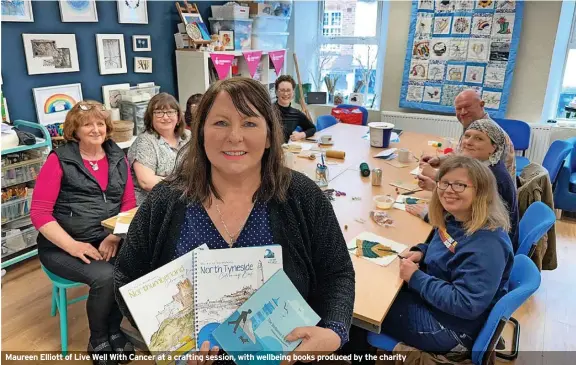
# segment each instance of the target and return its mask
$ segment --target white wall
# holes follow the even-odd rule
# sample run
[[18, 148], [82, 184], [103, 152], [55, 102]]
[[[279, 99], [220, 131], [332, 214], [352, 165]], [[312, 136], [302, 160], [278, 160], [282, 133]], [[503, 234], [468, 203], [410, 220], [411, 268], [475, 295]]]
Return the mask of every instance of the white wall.
[[[524, 15], [513, 79], [510, 92], [506, 118], [523, 120], [532, 123], [540, 122], [544, 103], [548, 78], [562, 1], [526, 1], [524, 5]], [[391, 1], [390, 8], [386, 53], [385, 57], [381, 107], [382, 110], [411, 112], [410, 110], [402, 109], [398, 107], [406, 52], [411, 10], [411, 1]]]

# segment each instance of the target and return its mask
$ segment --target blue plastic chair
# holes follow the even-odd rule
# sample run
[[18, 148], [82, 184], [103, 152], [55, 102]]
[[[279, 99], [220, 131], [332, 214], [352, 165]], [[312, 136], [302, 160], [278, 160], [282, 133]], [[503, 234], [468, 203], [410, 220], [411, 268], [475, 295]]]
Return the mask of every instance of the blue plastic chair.
[[[540, 286], [541, 278], [540, 273], [534, 263], [527, 256], [521, 255], [517, 255], [515, 259], [511, 273], [508, 293], [499, 300], [492, 309], [486, 322], [473, 345], [471, 358], [473, 363], [477, 365], [486, 364], [489, 358], [488, 354], [493, 350], [507, 321], [513, 312], [517, 310]], [[385, 334], [368, 333], [367, 339], [370, 345], [383, 350], [392, 351], [399, 341]]]
[[530, 163], [529, 159], [525, 157], [526, 150], [529, 148], [531, 132], [531, 129], [528, 123], [519, 120], [505, 119], [493, 119], [508, 135], [514, 145], [515, 151], [522, 151], [522, 156], [516, 156], [516, 169], [517, 175]]
[[322, 115], [318, 117], [316, 125], [316, 131], [320, 131], [338, 123], [338, 121], [334, 116], [330, 115]]
[[567, 140], [572, 146], [571, 152], [565, 159], [563, 165], [560, 169], [557, 178], [556, 185], [554, 191], [554, 208], [570, 212], [576, 212], [576, 137]]
[[549, 206], [542, 202], [538, 201], [531, 204], [526, 210], [519, 223], [519, 245], [516, 254], [526, 255], [526, 256], [531, 257], [537, 243], [552, 226], [556, 222], [556, 217], [554, 211]]
[[336, 107], [338, 108], [342, 108], [349, 109], [358, 108], [361, 112], [362, 110], [363, 117], [362, 121], [362, 125], [367, 125], [368, 121], [368, 115], [369, 117], [368, 111], [365, 107], [356, 105], [346, 104], [341, 104]]
[[84, 284], [71, 281], [63, 278], [51, 272], [42, 265], [42, 269], [47, 275], [52, 282], [52, 293], [51, 316], [55, 316], [58, 309], [60, 316], [60, 324], [61, 342], [62, 354], [66, 356], [68, 348], [67, 344], [68, 340], [67, 306], [87, 299], [89, 295], [85, 295], [69, 300], [67, 298], [67, 291], [65, 290], [86, 285]]
[[573, 145], [567, 141], [557, 140], [552, 143], [549, 148], [545, 156], [543, 161], [542, 166], [548, 170], [549, 175], [552, 186], [555, 187], [555, 184], [558, 173], [564, 162], [564, 160], [573, 149]]

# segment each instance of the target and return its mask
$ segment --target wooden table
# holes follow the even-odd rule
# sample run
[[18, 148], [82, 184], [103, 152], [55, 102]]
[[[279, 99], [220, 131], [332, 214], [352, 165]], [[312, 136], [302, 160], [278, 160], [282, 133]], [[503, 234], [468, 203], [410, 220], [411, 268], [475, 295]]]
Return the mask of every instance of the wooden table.
[[[328, 188], [346, 192], [346, 197], [336, 197], [333, 206], [346, 240], [349, 241], [365, 230], [411, 247], [426, 240], [432, 231], [432, 227], [419, 218], [400, 210], [393, 209], [387, 211], [394, 221], [393, 227], [382, 227], [373, 222], [368, 215], [374, 209], [373, 196], [385, 194], [395, 194], [395, 187], [388, 184], [400, 181], [413, 182], [415, 177], [409, 173], [418, 165], [415, 158], [408, 167], [400, 168], [391, 166], [384, 160], [372, 157], [383, 149], [370, 147], [369, 138], [364, 138], [369, 127], [344, 124], [340, 123], [316, 133], [315, 137], [328, 134], [332, 135], [335, 144], [328, 148], [345, 151], [347, 156], [342, 160], [329, 158], [326, 162], [330, 171]], [[374, 332], [379, 332], [381, 324], [402, 285], [402, 281], [399, 277], [399, 263], [397, 259], [386, 267], [380, 266], [361, 258], [352, 255], [352, 260], [356, 274], [356, 297], [354, 311], [354, 324]], [[439, 136], [405, 132], [400, 137], [400, 143], [392, 143], [390, 147], [407, 148], [419, 158], [422, 153], [435, 154], [435, 149], [427, 144], [429, 140], [438, 140]], [[371, 177], [361, 177], [359, 170], [360, 162], [366, 162], [372, 168], [382, 168], [382, 186], [372, 186]], [[295, 157], [294, 169], [305, 173], [313, 179], [318, 159], [312, 160]], [[113, 230], [117, 218], [113, 217], [103, 221], [103, 226]], [[413, 196], [428, 198], [432, 195], [428, 192], [417, 192]], [[364, 219], [364, 223], [357, 222], [357, 218]], [[352, 200], [352, 197], [360, 197], [360, 200]]]
[[[101, 222], [102, 226], [103, 226], [113, 232], [118, 218], [118, 216], [113, 216]], [[136, 207], [126, 212], [127, 213], [132, 217], [133, 217], [136, 212], [138, 208]]]

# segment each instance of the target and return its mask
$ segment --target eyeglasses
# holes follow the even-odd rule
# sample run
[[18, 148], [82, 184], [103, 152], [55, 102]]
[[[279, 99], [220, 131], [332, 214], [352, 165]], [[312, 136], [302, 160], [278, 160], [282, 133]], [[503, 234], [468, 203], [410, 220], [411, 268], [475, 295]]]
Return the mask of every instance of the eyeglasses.
[[94, 104], [82, 103], [78, 103], [78, 106], [80, 110], [84, 111], [88, 111], [92, 109], [102, 110], [103, 111], [107, 110], [105, 105], [101, 104]]
[[169, 117], [173, 117], [177, 115], [177, 111], [173, 110], [155, 110], [153, 113], [154, 116], [160, 118], [165, 116], [166, 115]]
[[443, 190], [447, 190], [450, 186], [455, 193], [461, 193], [465, 191], [467, 187], [473, 188], [473, 186], [470, 186], [464, 183], [456, 182], [451, 183], [446, 181], [438, 181], [437, 184], [438, 189]]

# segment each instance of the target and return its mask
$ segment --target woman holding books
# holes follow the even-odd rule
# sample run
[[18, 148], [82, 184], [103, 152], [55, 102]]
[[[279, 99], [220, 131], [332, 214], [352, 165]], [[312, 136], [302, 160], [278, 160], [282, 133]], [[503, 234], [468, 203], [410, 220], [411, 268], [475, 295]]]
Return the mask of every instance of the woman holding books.
[[[322, 319], [317, 327], [296, 328], [287, 340], [303, 339], [297, 351], [324, 352], [331, 353], [347, 342], [353, 312], [355, 279], [353, 268], [346, 244], [330, 202], [312, 180], [283, 166], [282, 127], [265, 87], [258, 82], [248, 78], [232, 78], [214, 83], [205, 94], [196, 110], [198, 123], [194, 123], [192, 133], [198, 137], [192, 140], [172, 175], [156, 186], [137, 212], [128, 232], [127, 241], [118, 256], [115, 275], [116, 296], [122, 311], [134, 322], [118, 290], [122, 286], [191, 251], [202, 244], [207, 244], [210, 250], [278, 244], [282, 246], [284, 270], [300, 293]], [[202, 344], [201, 351], [208, 351], [208, 342]]]
[[407, 284], [395, 300], [382, 325], [382, 331], [408, 345], [427, 352], [464, 352], [470, 350], [492, 307], [506, 293], [514, 256], [510, 239], [507, 233], [510, 225], [509, 216], [498, 194], [495, 179], [489, 168], [476, 159], [463, 156], [455, 156], [447, 159], [440, 167], [437, 182], [430, 205], [429, 218], [436, 231], [430, 243], [416, 245], [400, 261], [400, 276]]

